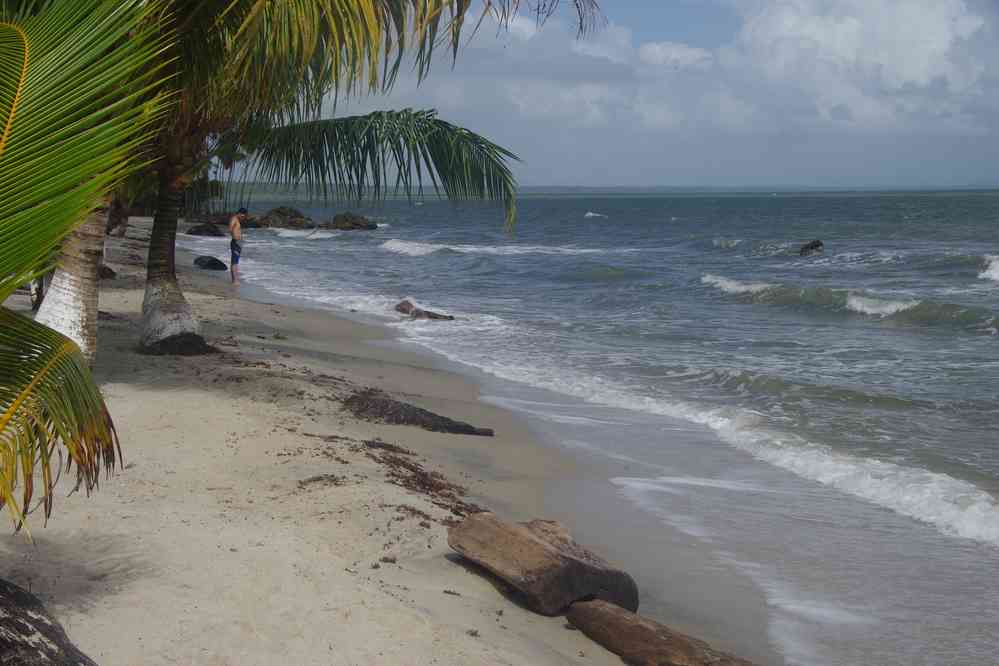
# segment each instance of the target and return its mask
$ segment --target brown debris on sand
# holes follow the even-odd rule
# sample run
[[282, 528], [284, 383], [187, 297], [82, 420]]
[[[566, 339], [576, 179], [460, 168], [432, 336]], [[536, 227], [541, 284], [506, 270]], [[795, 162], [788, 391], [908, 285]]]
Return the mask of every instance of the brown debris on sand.
[[468, 423], [457, 421], [391, 398], [382, 391], [370, 388], [356, 392], [345, 400], [343, 404], [354, 416], [365, 420], [395, 425], [413, 425], [429, 431], [480, 436], [494, 436], [494, 430], [486, 428], [478, 428]]
[[461, 517], [484, 511], [478, 505], [465, 501], [463, 498], [467, 492], [466, 488], [449, 480], [438, 472], [425, 470], [420, 463], [406, 456], [413, 454], [383, 453], [379, 455], [369, 450], [366, 455], [387, 468], [387, 474], [389, 482], [428, 497], [433, 504], [450, 512], [456, 516]]
[[343, 485], [347, 481], [346, 477], [333, 474], [323, 474], [321, 475], [313, 476], [299, 481], [297, 486], [301, 489], [304, 489], [312, 485], [317, 484], [339, 486]]
[[412, 451], [401, 446], [383, 441], [377, 438], [372, 440], [368, 440], [364, 442], [365, 446], [369, 449], [383, 450], [388, 452], [402, 455], [415, 456], [416, 454]]

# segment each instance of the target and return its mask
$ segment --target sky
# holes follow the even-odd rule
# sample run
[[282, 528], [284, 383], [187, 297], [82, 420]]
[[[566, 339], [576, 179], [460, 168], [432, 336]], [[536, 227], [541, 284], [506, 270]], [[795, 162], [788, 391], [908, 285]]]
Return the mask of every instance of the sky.
[[489, 137], [521, 157], [514, 171], [524, 186], [723, 187], [789, 185], [812, 187], [906, 187], [999, 186], [999, 0], [599, 0], [607, 20], [600, 29], [578, 40], [567, 1], [564, 9], [540, 28], [532, 18], [518, 16], [505, 29], [487, 21], [460, 52], [454, 66], [444, 54], [423, 83], [406, 70], [388, 95], [361, 99], [337, 107], [338, 115], [393, 108], [436, 108], [444, 119]]

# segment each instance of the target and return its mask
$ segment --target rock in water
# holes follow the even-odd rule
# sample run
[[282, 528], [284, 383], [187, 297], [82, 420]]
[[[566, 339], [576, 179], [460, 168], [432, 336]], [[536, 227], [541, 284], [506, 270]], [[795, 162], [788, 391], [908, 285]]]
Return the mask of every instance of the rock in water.
[[824, 243], [820, 240], [814, 240], [802, 246], [799, 251], [800, 256], [807, 256], [814, 253], [823, 252], [824, 250]]
[[573, 603], [568, 612], [567, 618], [571, 624], [581, 630], [590, 638], [612, 652], [620, 656], [625, 663], [637, 666], [752, 666], [751, 662], [714, 650], [704, 642], [675, 631], [664, 625], [600, 600]]
[[194, 259], [194, 265], [202, 269], [209, 270], [224, 271], [228, 269], [226, 264], [216, 258], [209, 256], [200, 256]]
[[186, 233], [189, 235], [201, 236], [222, 237], [226, 235], [226, 232], [214, 224], [206, 223], [204, 224], [198, 224], [187, 229]]
[[463, 522], [449, 529], [448, 545], [463, 556], [483, 567], [518, 591], [529, 608], [544, 615], [556, 615], [578, 600], [595, 598], [602, 599], [632, 611], [637, 610], [639, 602], [637, 585], [629, 574], [614, 567], [573, 540], [564, 526], [554, 521], [535, 520], [527, 523], [505, 522], [490, 512], [469, 515]]
[[450, 321], [455, 320], [453, 316], [441, 314], [433, 311], [429, 311], [418, 308], [410, 300], [403, 300], [394, 307], [396, 311], [410, 316], [417, 319], [445, 320]]
[[381, 422], [393, 425], [414, 425], [430, 431], [437, 432], [494, 437], [494, 430], [486, 428], [478, 428], [467, 423], [454, 420], [391, 398], [382, 392], [375, 389], [367, 389], [353, 394], [343, 404], [355, 416], [366, 420]]
[[95, 662], [80, 651], [69, 639], [60, 623], [49, 614], [37, 597], [9, 582], [0, 580], [0, 664], [15, 666], [97, 666]]
[[363, 216], [348, 212], [335, 215], [330, 223], [323, 225], [323, 228], [342, 230], [373, 230], [377, 229], [377, 223], [371, 221]]
[[258, 225], [262, 227], [271, 227], [295, 229], [311, 229], [316, 227], [313, 221], [302, 212], [291, 207], [281, 206], [271, 210], [265, 215], [258, 219]]

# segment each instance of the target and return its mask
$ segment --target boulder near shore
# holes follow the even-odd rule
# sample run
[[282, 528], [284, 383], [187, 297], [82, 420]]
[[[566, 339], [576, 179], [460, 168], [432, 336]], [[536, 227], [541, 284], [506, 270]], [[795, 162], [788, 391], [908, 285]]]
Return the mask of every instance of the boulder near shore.
[[278, 206], [256, 220], [260, 227], [268, 227], [294, 229], [314, 229], [317, 225], [301, 211], [292, 207], [286, 206]]
[[374, 230], [378, 228], [378, 225], [364, 216], [349, 212], [338, 214], [329, 222], [321, 225], [323, 229], [344, 230]]
[[409, 316], [415, 319], [424, 319], [453, 321], [456, 317], [418, 308], [412, 301], [407, 299], [400, 302], [393, 308], [398, 312]]
[[193, 264], [199, 268], [206, 270], [210, 270], [223, 271], [228, 269], [227, 265], [217, 258], [209, 256], [200, 256], [195, 258]]
[[69, 639], [61, 624], [50, 614], [37, 597], [18, 586], [0, 579], [0, 664], [24, 666], [97, 666], [95, 662], [79, 650]]
[[551, 616], [561, 613], [576, 601], [595, 598], [605, 600], [631, 611], [638, 610], [639, 600], [637, 585], [630, 575], [616, 568], [572, 539], [567, 529], [559, 522], [542, 520], [519, 523], [504, 521], [491, 512], [472, 514], [448, 531], [448, 544], [456, 552], [487, 570], [517, 591], [527, 607], [541, 614]]

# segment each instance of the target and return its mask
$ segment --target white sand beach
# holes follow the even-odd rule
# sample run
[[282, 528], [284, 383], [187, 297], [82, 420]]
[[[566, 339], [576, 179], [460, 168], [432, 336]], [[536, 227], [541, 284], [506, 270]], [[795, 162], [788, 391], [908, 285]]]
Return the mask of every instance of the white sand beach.
[[[188, 271], [189, 258], [181, 259], [181, 281], [219, 355], [156, 358], [136, 353], [145, 248], [140, 240], [109, 240], [108, 262], [120, 275], [102, 285], [100, 343], [95, 372], [116, 422], [125, 464], [90, 497], [69, 493], [71, 478], [65, 478], [47, 527], [38, 514], [30, 523], [32, 544], [24, 534], [3, 536], [3, 577], [30, 590], [43, 600], [82, 650], [103, 665], [402, 664], [614, 664], [620, 661], [557, 618], [542, 618], [509, 601], [487, 580], [456, 562], [446, 544], [447, 501], [401, 487], [379, 451], [364, 444], [374, 438], [409, 449], [418, 463], [469, 489], [462, 501], [485, 502], [492, 496], [518, 499], [502, 508], [511, 519], [533, 518], [537, 478], [571, 470], [572, 462], [536, 445], [527, 429], [508, 413], [477, 401], [477, 387], [459, 376], [436, 369], [427, 357], [370, 344], [386, 332], [320, 312], [240, 300], [223, 281]], [[382, 388], [430, 410], [497, 430], [494, 438], [438, 434], [414, 428], [363, 423], [343, 412], [337, 398], [366, 385]]]

